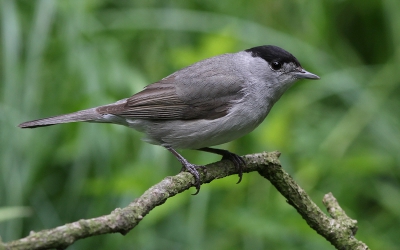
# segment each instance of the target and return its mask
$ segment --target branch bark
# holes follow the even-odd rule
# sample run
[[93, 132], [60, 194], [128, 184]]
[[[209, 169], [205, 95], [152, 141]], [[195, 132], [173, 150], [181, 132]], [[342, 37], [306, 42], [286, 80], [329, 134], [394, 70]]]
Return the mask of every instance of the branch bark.
[[[183, 172], [171, 177], [167, 177], [149, 189], [140, 197], [124, 208], [118, 208], [107, 215], [91, 219], [81, 220], [52, 229], [35, 232], [24, 238], [6, 243], [0, 242], [0, 250], [23, 249], [64, 249], [78, 240], [96, 235], [112, 233], [120, 233], [124, 235], [134, 228], [153, 208], [164, 203], [167, 199], [192, 187], [194, 180], [190, 173]], [[349, 218], [341, 208], [332, 194], [325, 195], [323, 202], [331, 216], [329, 217], [319, 209], [302, 188], [296, 184], [292, 178], [282, 169], [278, 159], [280, 152], [265, 153], [247, 155], [243, 157], [247, 164], [244, 173], [258, 171], [262, 176], [269, 180], [286, 199], [288, 203], [294, 207], [314, 230], [325, 238], [338, 249], [351, 249], [364, 250], [369, 249], [365, 244], [354, 237], [357, 230], [356, 221]], [[222, 161], [205, 166], [205, 170], [201, 171], [200, 176], [202, 184], [237, 173], [233, 164], [228, 161]]]

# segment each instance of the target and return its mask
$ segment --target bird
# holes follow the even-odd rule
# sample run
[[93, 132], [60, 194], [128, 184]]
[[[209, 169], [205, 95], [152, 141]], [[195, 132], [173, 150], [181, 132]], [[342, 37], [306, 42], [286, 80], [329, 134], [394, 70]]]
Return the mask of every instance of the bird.
[[199, 150], [221, 155], [223, 159], [231, 160], [237, 169], [239, 177], [238, 184], [242, 179], [243, 169], [246, 165], [244, 159], [240, 156], [227, 150], [211, 147], [235, 140], [251, 132], [266, 118], [274, 104], [278, 101], [284, 92], [300, 79], [320, 79], [320, 77], [304, 69], [296, 58], [289, 52], [277, 46], [271, 45], [263, 45], [232, 53], [227, 53], [202, 60], [177, 71], [162, 79], [147, 86], [141, 91], [129, 97], [112, 103], [67, 114], [29, 121], [19, 124], [19, 128], [35, 128], [65, 123], [78, 122], [107, 123], [122, 125], [136, 130], [144, 134], [143, 140], [148, 143], [162, 146], [172, 153], [182, 165], [182, 171], [186, 170], [193, 175], [197, 195], [200, 189], [200, 177], [198, 169], [204, 167], [190, 163], [176, 150], [183, 149]]

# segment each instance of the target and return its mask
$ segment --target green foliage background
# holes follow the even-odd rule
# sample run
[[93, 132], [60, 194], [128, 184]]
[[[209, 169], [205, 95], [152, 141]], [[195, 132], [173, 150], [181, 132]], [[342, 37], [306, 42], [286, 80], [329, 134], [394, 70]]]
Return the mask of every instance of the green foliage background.
[[[69, 112], [113, 102], [141, 90], [144, 86], [196, 61], [219, 54], [237, 51], [263, 44], [273, 44], [283, 47], [295, 55], [306, 69], [321, 76], [321, 81], [301, 81], [290, 89], [275, 106], [265, 122], [251, 134], [221, 147], [240, 154], [277, 150], [282, 152], [281, 161], [284, 167], [321, 207], [323, 194], [332, 192], [349, 215], [360, 223], [357, 238], [365, 242], [373, 249], [397, 249], [400, 244], [400, 23], [400, 0], [348, 0], [296, 1], [244, 0], [232, 1], [196, 0], [192, 1], [106, 0], [28, 0], [22, 1], [2, 0], [0, 4], [1, 21], [0, 106], [0, 235], [4, 242], [28, 235], [31, 230], [47, 229], [84, 218], [90, 218], [106, 214], [118, 207], [125, 206], [148, 188], [166, 176], [176, 174], [181, 167], [171, 154], [162, 148], [141, 142], [139, 133], [120, 126], [95, 124], [69, 124], [33, 130], [21, 130], [15, 126], [24, 121]], [[238, 186], [236, 175], [204, 186], [198, 196], [190, 196], [195, 191], [190, 190], [171, 199], [153, 211], [128, 235], [105, 235], [79, 241], [69, 249], [334, 249], [329, 243], [314, 232], [267, 181], [252, 172]], [[183, 155], [193, 163], [204, 164], [219, 160], [217, 156], [199, 152], [183, 151]]]

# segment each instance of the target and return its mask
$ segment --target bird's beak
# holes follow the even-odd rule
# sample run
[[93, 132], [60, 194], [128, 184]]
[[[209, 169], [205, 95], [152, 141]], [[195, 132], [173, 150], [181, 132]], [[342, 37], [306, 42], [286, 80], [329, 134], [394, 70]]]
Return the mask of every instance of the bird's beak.
[[316, 75], [301, 68], [300, 68], [298, 72], [296, 73], [296, 77], [299, 79], [316, 79], [314, 80], [320, 79], [320, 77]]

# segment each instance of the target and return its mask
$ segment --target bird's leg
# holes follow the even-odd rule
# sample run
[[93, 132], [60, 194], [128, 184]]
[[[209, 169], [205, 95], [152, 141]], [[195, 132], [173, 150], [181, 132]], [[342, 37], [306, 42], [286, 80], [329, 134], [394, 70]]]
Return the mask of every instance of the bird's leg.
[[224, 159], [231, 160], [234, 164], [235, 166], [238, 171], [239, 180], [238, 180], [237, 184], [241, 182], [243, 173], [243, 169], [246, 165], [246, 164], [242, 157], [236, 154], [230, 152], [226, 150], [221, 149], [217, 149], [213, 148], [205, 147], [206, 148], [202, 148], [198, 149], [198, 150], [216, 154], [222, 155], [222, 160], [226, 160]]
[[185, 169], [192, 174], [195, 180], [196, 193], [192, 194], [194, 195], [198, 194], [200, 190], [200, 176], [196, 168], [199, 167], [203, 167], [205, 166], [200, 166], [193, 164], [189, 163], [184, 157], [179, 154], [176, 150], [169, 146], [163, 146], [168, 150], [179, 160], [182, 165], [182, 169], [181, 171]]

